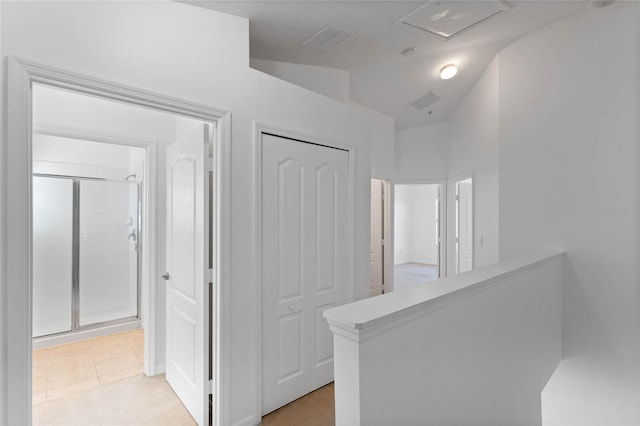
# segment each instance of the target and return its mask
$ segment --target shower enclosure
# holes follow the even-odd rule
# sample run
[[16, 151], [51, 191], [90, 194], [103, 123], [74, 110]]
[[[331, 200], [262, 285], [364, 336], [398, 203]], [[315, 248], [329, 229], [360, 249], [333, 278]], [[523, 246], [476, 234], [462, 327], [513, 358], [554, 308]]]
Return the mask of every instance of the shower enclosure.
[[115, 180], [35, 174], [33, 180], [33, 337], [39, 337], [140, 318], [141, 202], [141, 182], [132, 180]]

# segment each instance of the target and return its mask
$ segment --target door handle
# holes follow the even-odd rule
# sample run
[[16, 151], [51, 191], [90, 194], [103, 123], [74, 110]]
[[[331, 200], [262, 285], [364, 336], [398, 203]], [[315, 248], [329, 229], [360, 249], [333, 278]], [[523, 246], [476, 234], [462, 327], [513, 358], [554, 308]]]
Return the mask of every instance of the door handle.
[[163, 280], [168, 281], [170, 279], [170, 275], [167, 271], [166, 273], [164, 273], [161, 277]]

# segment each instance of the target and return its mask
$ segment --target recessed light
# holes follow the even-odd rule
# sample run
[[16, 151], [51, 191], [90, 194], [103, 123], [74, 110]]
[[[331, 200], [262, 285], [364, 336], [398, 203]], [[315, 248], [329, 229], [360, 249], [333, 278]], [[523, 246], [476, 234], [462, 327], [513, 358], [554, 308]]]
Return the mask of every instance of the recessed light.
[[446, 80], [451, 78], [455, 76], [456, 75], [458, 70], [456, 66], [452, 64], [449, 64], [445, 66], [440, 70], [440, 75], [441, 79]]

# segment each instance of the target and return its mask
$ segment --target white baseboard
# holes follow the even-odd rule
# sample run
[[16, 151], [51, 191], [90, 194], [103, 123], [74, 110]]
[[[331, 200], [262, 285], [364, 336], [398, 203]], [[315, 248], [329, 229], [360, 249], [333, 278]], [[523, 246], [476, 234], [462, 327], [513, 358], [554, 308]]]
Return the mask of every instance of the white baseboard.
[[135, 319], [130, 321], [116, 324], [102, 326], [100, 327], [83, 330], [50, 336], [46, 336], [33, 339], [32, 348], [33, 350], [40, 349], [63, 344], [71, 343], [96, 337], [128, 331], [134, 330], [142, 328], [141, 319]]
[[251, 415], [237, 422], [233, 423], [233, 426], [252, 426], [259, 425], [261, 422], [261, 418], [257, 419], [255, 415]]

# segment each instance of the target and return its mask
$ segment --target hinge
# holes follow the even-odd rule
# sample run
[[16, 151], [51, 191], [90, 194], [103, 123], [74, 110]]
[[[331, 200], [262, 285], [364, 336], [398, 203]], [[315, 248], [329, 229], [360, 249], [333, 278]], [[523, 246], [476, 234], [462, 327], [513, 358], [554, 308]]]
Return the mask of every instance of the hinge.
[[214, 271], [211, 267], [209, 270], [209, 283], [213, 283], [214, 281]]
[[385, 240], [383, 239], [380, 241], [382, 242], [382, 246], [386, 245], [385, 244]]
[[213, 172], [214, 170], [214, 159], [215, 158], [211, 157], [207, 159], [207, 171], [209, 172]]
[[212, 395], [214, 394], [214, 383], [213, 379], [209, 379], [209, 394]]
[[458, 201], [459, 201], [460, 197], [459, 199], [459, 195], [456, 195], [455, 200]]

